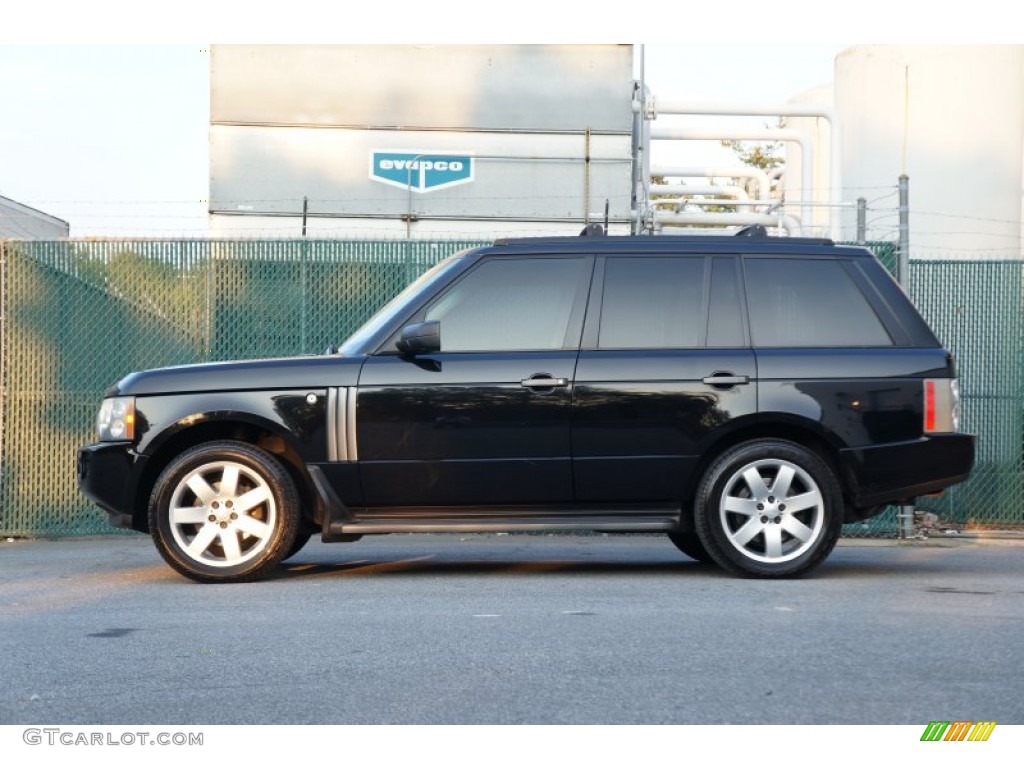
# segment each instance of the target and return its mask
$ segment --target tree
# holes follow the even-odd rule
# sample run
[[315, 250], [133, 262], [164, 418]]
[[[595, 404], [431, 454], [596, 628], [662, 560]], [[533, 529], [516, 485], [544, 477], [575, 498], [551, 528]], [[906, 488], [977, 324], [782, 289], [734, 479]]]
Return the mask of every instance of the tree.
[[723, 140], [722, 144], [733, 149], [740, 161], [744, 164], [767, 172], [785, 164], [785, 157], [781, 154], [783, 148], [781, 142], [762, 143], [750, 144], [740, 141]]
[[[763, 171], [767, 173], [777, 168], [785, 166], [783, 142], [763, 142], [751, 143], [733, 140], [722, 140], [721, 144], [732, 149], [743, 164]], [[780, 118], [773, 127], [780, 128], [786, 127], [785, 118]], [[772, 127], [765, 124], [766, 128]]]

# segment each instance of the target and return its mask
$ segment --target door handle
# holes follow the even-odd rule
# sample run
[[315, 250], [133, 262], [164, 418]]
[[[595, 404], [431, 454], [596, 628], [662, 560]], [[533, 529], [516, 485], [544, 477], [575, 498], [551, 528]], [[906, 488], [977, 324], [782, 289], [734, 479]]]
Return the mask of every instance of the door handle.
[[702, 383], [712, 386], [726, 388], [742, 384], [749, 384], [749, 377], [744, 375], [737, 376], [729, 372], [715, 372], [715, 373], [702, 379]]
[[549, 389], [557, 387], [567, 387], [569, 382], [567, 378], [553, 377], [549, 374], [541, 373], [522, 380], [520, 382], [522, 386], [534, 389]]

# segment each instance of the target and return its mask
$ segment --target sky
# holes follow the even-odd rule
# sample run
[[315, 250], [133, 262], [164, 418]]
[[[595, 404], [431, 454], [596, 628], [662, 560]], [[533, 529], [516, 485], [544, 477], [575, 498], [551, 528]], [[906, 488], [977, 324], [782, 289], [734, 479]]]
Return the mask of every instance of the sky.
[[[628, 6], [596, 3], [558, 5], [530, 0], [515, 3], [516, 13], [486, 13], [482, 7], [435, 1], [427, 14], [421, 4], [393, 2], [386, 19], [370, 10], [337, 12], [342, 5], [300, 1], [286, 5], [221, 3], [216, 11], [188, 0], [174, 6], [174, 13], [159, 19], [139, 18], [139, 3], [98, 1], [89, 5], [40, 1], [24, 9], [7, 11], [0, 32], [0, 194], [68, 221], [72, 236], [168, 236], [204, 233], [208, 187], [209, 51], [210, 42], [608, 42], [628, 35], [644, 46], [645, 77], [655, 95], [697, 101], [778, 103], [831, 80], [835, 54], [856, 42], [888, 42], [921, 38], [914, 16], [901, 17], [899, 3], [858, 3], [857, 18], [817, 25], [827, 5], [790, 0], [760, 5], [741, 0], [711, 10], [691, 4], [646, 8], [631, 18]], [[951, 28], [935, 40], [971, 39], [970, 30]], [[928, 5], [933, 14], [947, 5], [941, 2]], [[829, 43], [826, 32], [846, 39]], [[558, 39], [544, 39], [557, 29]]]
[[[0, 45], [0, 194], [70, 222], [72, 236], [171, 236], [205, 232], [208, 179], [209, 63], [208, 45]], [[654, 94], [704, 101], [745, 100], [780, 102], [803, 89], [831, 81], [832, 62], [838, 46], [695, 46], [645, 45], [645, 76]], [[749, 75], [756, 61], [770, 61], [778, 78], [758, 85]], [[708, 61], [717, 62], [704, 77], [693, 77]]]

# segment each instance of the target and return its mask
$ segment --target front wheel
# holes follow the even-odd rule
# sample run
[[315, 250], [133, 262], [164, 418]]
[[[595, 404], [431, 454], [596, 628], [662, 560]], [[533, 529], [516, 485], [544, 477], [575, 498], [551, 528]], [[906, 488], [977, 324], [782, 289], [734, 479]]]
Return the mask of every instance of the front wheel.
[[723, 568], [738, 575], [762, 577], [790, 577], [803, 575], [820, 565], [834, 547], [841, 530], [844, 507], [838, 483], [830, 466], [816, 454], [798, 444], [780, 440], [755, 440], [735, 446], [716, 460], [703, 476], [696, 495], [695, 522], [699, 537], [710, 556]]
[[315, 532], [311, 527], [305, 526], [301, 526], [298, 532], [294, 542], [289, 550], [286, 554], [283, 560], [288, 560], [299, 552], [308, 542]]
[[290, 475], [272, 455], [250, 444], [233, 441], [219, 441], [196, 446], [170, 463], [157, 480], [150, 502], [150, 529], [158, 550], [168, 564], [180, 573], [196, 581], [209, 582], [247, 581], [262, 577], [279, 564], [294, 546], [299, 529], [300, 516], [298, 496]]

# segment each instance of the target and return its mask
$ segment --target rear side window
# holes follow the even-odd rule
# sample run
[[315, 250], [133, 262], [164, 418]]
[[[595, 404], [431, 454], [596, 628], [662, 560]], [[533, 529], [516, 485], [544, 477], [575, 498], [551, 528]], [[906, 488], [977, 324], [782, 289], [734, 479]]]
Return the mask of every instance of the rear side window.
[[746, 258], [745, 263], [747, 301], [753, 345], [759, 347], [858, 347], [891, 346], [893, 342], [882, 323], [857, 286], [838, 260]]
[[611, 257], [606, 260], [598, 345], [602, 349], [691, 348], [703, 346], [704, 328], [705, 259], [676, 257]]

